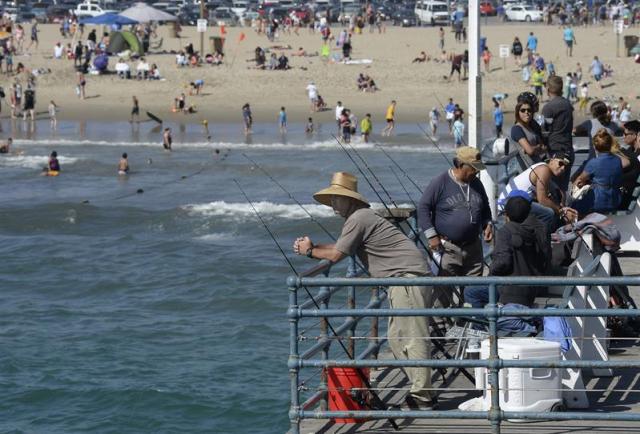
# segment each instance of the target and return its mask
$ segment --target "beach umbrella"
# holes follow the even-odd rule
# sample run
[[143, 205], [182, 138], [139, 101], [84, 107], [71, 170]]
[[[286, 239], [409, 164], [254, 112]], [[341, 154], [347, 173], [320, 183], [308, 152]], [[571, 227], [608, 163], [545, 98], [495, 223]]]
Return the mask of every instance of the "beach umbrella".
[[136, 24], [139, 22], [137, 20], [117, 14], [117, 13], [111, 12], [80, 20], [80, 24], [108, 25], [129, 25]]
[[144, 3], [136, 3], [131, 7], [121, 12], [120, 15], [137, 21], [141, 23], [146, 23], [152, 21], [176, 21], [177, 17], [163, 11], [154, 8]]

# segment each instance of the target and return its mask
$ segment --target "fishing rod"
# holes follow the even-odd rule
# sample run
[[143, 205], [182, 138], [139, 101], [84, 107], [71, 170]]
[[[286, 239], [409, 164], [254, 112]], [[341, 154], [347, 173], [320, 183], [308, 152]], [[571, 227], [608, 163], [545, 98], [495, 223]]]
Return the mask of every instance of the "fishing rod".
[[[336, 240], [335, 236], [306, 209], [289, 191], [270, 174], [267, 170], [262, 167], [254, 160], [244, 153], [242, 153], [243, 157], [244, 157], [262, 172], [275, 184], [288, 195], [288, 197], [296, 203], [307, 215], [311, 220], [315, 223], [329, 236], [331, 240], [335, 242]], [[369, 275], [368, 271], [356, 258], [355, 263], [365, 274]]]
[[367, 163], [365, 159], [356, 150], [350, 143], [346, 143], [352, 151], [359, 158], [366, 168], [371, 174], [374, 179], [389, 199], [389, 201], [397, 208], [399, 207], [392, 198], [387, 190], [383, 185], [375, 173], [370, 167]]
[[[299, 274], [289, 258], [287, 256], [277, 239], [253, 204], [244, 190], [236, 179], [233, 179], [234, 182], [267, 232], [276, 246], [295, 275], [299, 277]], [[373, 399], [373, 403], [378, 409], [387, 410], [387, 407], [374, 390], [372, 390], [369, 380], [359, 368], [355, 370], [369, 392]], [[350, 360], [354, 360], [354, 356], [350, 353], [329, 321], [325, 319], [327, 325], [331, 332], [338, 338], [337, 340], [343, 350]], [[322, 309], [306, 286], [302, 286], [308, 296], [318, 310]], [[400, 429], [394, 419], [389, 418], [388, 421], [396, 431]], [[369, 407], [376, 409], [372, 406]]]
[[337, 241], [333, 234], [308, 211], [290, 192], [269, 173], [254, 160], [247, 155], [246, 153], [242, 153], [242, 157], [243, 156], [263, 173], [276, 185], [307, 214], [308, 217], [315, 223], [334, 241]]
[[441, 149], [437, 143], [427, 132], [419, 123], [415, 125], [419, 126], [418, 127], [432, 143], [436, 148], [449, 165], [453, 167], [453, 165], [449, 158], [446, 155]]
[[399, 176], [394, 169], [393, 166], [389, 166], [389, 168], [396, 178], [400, 185], [403, 190], [413, 205], [416, 210], [417, 206], [415, 202], [405, 187], [401, 180]]
[[398, 168], [401, 172], [416, 188], [422, 194], [422, 190], [419, 186], [402, 168], [396, 161], [396, 160], [392, 158], [380, 144], [374, 142], [374, 144], [378, 149], [382, 151], [385, 156]]
[[[344, 146], [340, 142], [336, 136], [332, 134], [332, 136], [351, 161], [378, 198], [391, 218], [393, 215], [390, 209], [375, 188], [362, 169]], [[410, 223], [408, 226], [413, 235], [416, 242], [420, 244], [424, 249], [431, 260], [435, 262], [435, 258], [433, 258], [432, 254], [429, 248], [425, 245], [420, 236], [416, 231]], [[408, 235], [398, 226], [402, 233], [406, 236]], [[351, 149], [357, 154], [354, 148]], [[398, 208], [398, 206], [394, 203], [395, 207]]]
[[[346, 148], [342, 145], [335, 135], [331, 134], [340, 147], [354, 164], [356, 168], [379, 199], [390, 217], [393, 215], [387, 204], [382, 199], [379, 193], [375, 189], [370, 181], [364, 172], [355, 160], [349, 153]], [[438, 274], [442, 271], [441, 261], [437, 261], [430, 249], [425, 245], [420, 236], [411, 224], [408, 224], [408, 226], [418, 244], [420, 244], [427, 254], [431, 261], [437, 268]], [[448, 353], [442, 344], [438, 340], [434, 340], [433, 343], [446, 357]], [[410, 238], [402, 229], [398, 224], [398, 229], [406, 236]], [[444, 369], [439, 369], [444, 379]], [[466, 373], [467, 378], [471, 379], [470, 374]], [[357, 154], [357, 151], [352, 147], [353, 152]], [[399, 207], [394, 203], [395, 207]]]

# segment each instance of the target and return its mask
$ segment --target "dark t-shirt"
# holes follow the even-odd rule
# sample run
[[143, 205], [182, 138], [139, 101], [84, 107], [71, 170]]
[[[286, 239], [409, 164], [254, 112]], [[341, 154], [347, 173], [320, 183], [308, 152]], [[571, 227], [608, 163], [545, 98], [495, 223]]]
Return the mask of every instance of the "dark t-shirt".
[[572, 134], [573, 124], [573, 107], [568, 100], [560, 96], [557, 96], [552, 99], [543, 107], [542, 111], [545, 121], [545, 129], [548, 133], [548, 146], [551, 151], [561, 151], [569, 153], [573, 156]]
[[463, 187], [452, 179], [452, 175], [447, 171], [434, 178], [424, 191], [418, 206], [418, 222], [421, 230], [425, 232], [425, 237], [430, 238], [436, 235], [440, 235], [457, 244], [474, 241], [482, 230], [491, 219], [491, 212], [487, 196], [483, 186], [478, 178], [474, 178], [469, 185]]
[[529, 137], [525, 133], [523, 127], [517, 124], [513, 125], [511, 129], [511, 137], [513, 141], [518, 142], [521, 138], [527, 138], [531, 145], [541, 144], [543, 143], [542, 136], [542, 130], [539, 124], [535, 121], [531, 123], [529, 129], [530, 135], [531, 133], [535, 136], [536, 140], [533, 144]]

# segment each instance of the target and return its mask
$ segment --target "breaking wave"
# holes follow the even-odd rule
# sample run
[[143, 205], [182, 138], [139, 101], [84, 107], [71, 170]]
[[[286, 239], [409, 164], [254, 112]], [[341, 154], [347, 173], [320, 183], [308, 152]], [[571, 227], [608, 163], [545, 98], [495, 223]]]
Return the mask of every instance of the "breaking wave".
[[[40, 156], [8, 155], [6, 156], [0, 157], [0, 166], [9, 167], [16, 167], [32, 169], [39, 169], [47, 165], [49, 158], [48, 156]], [[73, 164], [79, 160], [77, 158], [65, 157], [57, 157], [62, 167], [63, 166]]]
[[[335, 139], [324, 141], [317, 141], [309, 143], [253, 143], [249, 144], [233, 142], [182, 142], [173, 144], [173, 149], [187, 148], [245, 150], [255, 149], [280, 151], [284, 150], [333, 151], [338, 149]], [[160, 148], [162, 144], [158, 141], [148, 142], [85, 140], [57, 139], [52, 140], [45, 139], [41, 140], [14, 140], [14, 145], [27, 146], [89, 146], [140, 147], [153, 147]], [[384, 149], [399, 152], [438, 152], [436, 148], [431, 145], [423, 144], [385, 144]], [[372, 143], [354, 142], [350, 146], [358, 150], [376, 149], [376, 144]]]

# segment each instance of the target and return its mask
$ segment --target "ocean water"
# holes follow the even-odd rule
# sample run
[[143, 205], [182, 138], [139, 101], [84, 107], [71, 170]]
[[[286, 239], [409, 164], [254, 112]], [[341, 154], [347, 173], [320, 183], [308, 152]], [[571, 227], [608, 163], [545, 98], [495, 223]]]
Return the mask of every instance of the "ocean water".
[[[19, 121], [10, 126], [5, 120], [3, 137], [13, 136], [21, 155], [0, 155], [0, 256], [3, 260], [0, 275], [0, 433], [282, 433], [288, 429], [289, 380], [286, 365], [288, 352], [287, 291], [284, 279], [292, 273], [232, 180], [239, 182], [300, 271], [314, 262], [290, 254], [293, 238], [306, 233], [318, 242], [330, 240], [292, 200], [243, 156], [243, 152], [267, 170], [323, 224], [337, 236], [342, 223], [328, 208], [313, 202], [312, 194], [329, 183], [332, 172], [344, 170], [359, 174], [333, 140], [334, 125], [323, 125], [320, 133], [308, 138], [299, 124], [284, 138], [270, 125], [257, 125], [249, 142], [241, 133], [240, 125], [210, 125], [210, 142], [199, 125], [174, 125], [174, 153], [161, 150], [161, 130], [153, 124], [61, 123], [54, 133], [44, 120], [32, 127]], [[399, 125], [398, 134], [383, 145], [419, 186], [448, 166], [443, 157], [423, 139], [416, 126]], [[354, 144], [398, 203], [410, 203], [409, 197], [389, 168], [392, 164], [374, 145]], [[40, 176], [40, 170], [54, 148], [59, 154], [63, 173], [56, 178]], [[126, 178], [115, 175], [120, 153], [128, 152], [132, 171]], [[372, 202], [380, 202], [361, 178], [360, 189]], [[420, 195], [405, 177], [402, 182], [414, 201]], [[451, 152], [450, 137], [443, 137], [441, 147]]]

